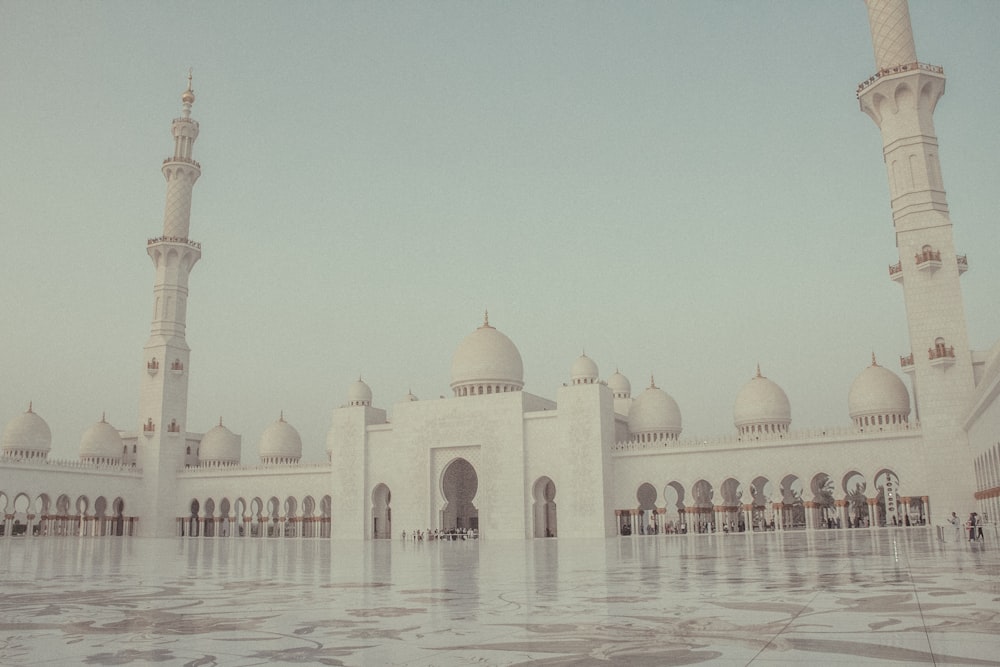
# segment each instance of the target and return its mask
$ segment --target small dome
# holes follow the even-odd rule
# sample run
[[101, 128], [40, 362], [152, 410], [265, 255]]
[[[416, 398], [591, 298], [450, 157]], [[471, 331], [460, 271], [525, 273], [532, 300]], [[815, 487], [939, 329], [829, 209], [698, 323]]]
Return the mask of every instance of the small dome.
[[872, 363], [859, 374], [850, 387], [848, 398], [849, 415], [860, 425], [864, 425], [864, 417], [889, 417], [889, 423], [899, 423], [900, 419], [905, 422], [910, 412], [910, 397], [902, 380], [893, 372], [877, 364], [873, 354]]
[[484, 324], [467, 336], [460, 344], [453, 357], [451, 372], [451, 386], [456, 396], [521, 390], [523, 386], [523, 365], [521, 356], [515, 345], [507, 336], [490, 326], [487, 313]]
[[631, 395], [631, 385], [629, 380], [616, 369], [616, 372], [608, 378], [607, 383], [608, 387], [613, 391], [614, 398], [629, 398]]
[[571, 368], [571, 378], [572, 384], [591, 384], [597, 381], [599, 377], [599, 371], [596, 363], [585, 354], [583, 354], [575, 360]]
[[259, 445], [259, 455], [261, 463], [287, 463], [296, 462], [301, 458], [302, 448], [301, 438], [297, 430], [285, 421], [283, 415], [278, 420], [267, 427], [262, 434]]
[[656, 386], [652, 378], [650, 386], [639, 395], [633, 402], [628, 418], [629, 431], [633, 436], [647, 434], [664, 434], [675, 438], [682, 431], [682, 422], [680, 410], [675, 400], [664, 391]]
[[12, 419], [6, 426], [0, 439], [0, 443], [4, 455], [8, 456], [33, 458], [46, 456], [50, 450], [52, 438], [50, 429], [45, 420], [33, 412], [30, 403], [28, 411]]
[[241, 436], [235, 434], [222, 424], [221, 418], [220, 423], [205, 433], [201, 441], [199, 449], [199, 465], [239, 465], [241, 457]]
[[85, 431], [81, 439], [79, 457], [81, 461], [96, 461], [112, 463], [120, 463], [123, 455], [123, 442], [119, 431], [106, 422], [103, 415], [101, 421], [97, 422]]
[[737, 396], [734, 408], [734, 424], [741, 432], [782, 433], [786, 432], [791, 421], [791, 413], [790, 404], [786, 394], [777, 384], [762, 375], [758, 366], [756, 376], [744, 385]]
[[415, 402], [419, 400], [417, 396], [412, 393], [412, 391], [408, 391], [408, 393], [402, 398], [400, 402]]
[[353, 382], [348, 389], [348, 406], [371, 406], [373, 396], [370, 387], [359, 377], [357, 381]]

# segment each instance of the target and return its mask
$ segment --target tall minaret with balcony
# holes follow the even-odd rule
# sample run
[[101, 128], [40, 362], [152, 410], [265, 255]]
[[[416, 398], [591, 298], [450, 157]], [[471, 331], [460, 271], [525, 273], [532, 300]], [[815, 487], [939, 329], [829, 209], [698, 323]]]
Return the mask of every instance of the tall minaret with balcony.
[[178, 514], [174, 492], [176, 472], [185, 465], [186, 447], [189, 357], [190, 353], [185, 337], [189, 273], [202, 254], [199, 244], [188, 239], [193, 186], [201, 174], [200, 164], [193, 159], [193, 145], [199, 134], [199, 124], [190, 117], [195, 97], [189, 72], [187, 89], [182, 94], [182, 115], [172, 121], [174, 153], [163, 161], [162, 172], [167, 182], [166, 203], [162, 236], [148, 240], [147, 250], [155, 269], [151, 333], [145, 346], [140, 388], [139, 413], [138, 462], [144, 472], [144, 499], [148, 506], [142, 514], [149, 523], [140, 527], [140, 533], [149, 536], [169, 536], [174, 534], [174, 519]]
[[[961, 428], [962, 413], [975, 386], [959, 277], [967, 268], [966, 258], [956, 253], [938, 155], [938, 143], [933, 122], [933, 111], [945, 88], [943, 68], [918, 62], [906, 0], [866, 0], [877, 68], [876, 73], [858, 87], [859, 107], [875, 121], [881, 131], [899, 262], [889, 268], [890, 277], [902, 286], [908, 322], [911, 353], [901, 359], [905, 370], [912, 375], [917, 413], [928, 443], [953, 443], [966, 441]], [[940, 452], [945, 458], [962, 459], [967, 452], [957, 451]]]

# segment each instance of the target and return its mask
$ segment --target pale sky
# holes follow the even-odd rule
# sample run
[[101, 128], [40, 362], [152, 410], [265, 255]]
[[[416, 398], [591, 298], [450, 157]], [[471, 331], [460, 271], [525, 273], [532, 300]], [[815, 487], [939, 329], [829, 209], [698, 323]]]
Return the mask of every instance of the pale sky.
[[[193, 66], [202, 176], [195, 188], [190, 237], [203, 244], [203, 258], [191, 274], [187, 324], [191, 355], [188, 430], [203, 432], [222, 420], [243, 438], [243, 462], [256, 463], [260, 433], [282, 412], [303, 437], [303, 461], [323, 461], [330, 415], [359, 374], [372, 386], [375, 406], [390, 409], [410, 390], [423, 400], [449, 396], [451, 354], [489, 310], [491, 323], [512, 338], [524, 358], [525, 391], [553, 398], [582, 350], [597, 362], [604, 380], [619, 367], [639, 395], [651, 375], [681, 406], [685, 437], [730, 434], [735, 395], [759, 365], [790, 396], [794, 429], [848, 425], [847, 390], [874, 354], [900, 376], [899, 356], [909, 352], [901, 287], [888, 279], [887, 265], [897, 262], [879, 132], [855, 100], [856, 85], [875, 71], [865, 7], [861, 0], [840, 2], [294, 2], [0, 2], [0, 78], [3, 149], [0, 166], [0, 422], [5, 425], [31, 402], [53, 431], [52, 458], [77, 458], [80, 435], [105, 412], [113, 426], [133, 431], [138, 423], [138, 387], [151, 317], [153, 272], [145, 240], [161, 234], [165, 189], [159, 163], [172, 152], [170, 125]], [[1000, 132], [1000, 1], [912, 2], [911, 11], [919, 60], [944, 66], [949, 83], [934, 117], [957, 248], [970, 257], [963, 285], [971, 345], [988, 349], [1000, 335], [1000, 233]]]

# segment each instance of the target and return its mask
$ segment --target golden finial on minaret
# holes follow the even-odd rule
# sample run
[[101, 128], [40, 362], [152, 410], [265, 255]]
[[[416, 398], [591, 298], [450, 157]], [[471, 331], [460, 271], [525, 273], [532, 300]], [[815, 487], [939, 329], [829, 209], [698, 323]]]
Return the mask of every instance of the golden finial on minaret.
[[874, 351], [872, 351], [872, 366], [877, 366], [876, 357]]
[[195, 99], [193, 88], [193, 68], [189, 68], [187, 89], [182, 94], [182, 102], [189, 105], [194, 103]]
[[756, 366], [756, 377], [760, 378], [763, 377], [761, 371], [759, 361]]

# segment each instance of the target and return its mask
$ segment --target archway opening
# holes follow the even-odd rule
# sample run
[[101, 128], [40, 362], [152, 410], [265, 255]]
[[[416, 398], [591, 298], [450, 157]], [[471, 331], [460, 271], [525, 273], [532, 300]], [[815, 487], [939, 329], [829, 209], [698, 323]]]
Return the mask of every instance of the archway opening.
[[637, 507], [636, 525], [631, 528], [641, 534], [656, 534], [658, 531], [658, 517], [655, 503], [657, 499], [657, 493], [656, 489], [652, 484], [645, 482], [638, 487], [636, 495]]
[[829, 474], [820, 472], [814, 476], [811, 483], [811, 487], [813, 495], [813, 508], [814, 522], [817, 527], [831, 529], [840, 527], [840, 521], [835, 504], [835, 482]]
[[200, 504], [197, 499], [193, 499], [189, 506], [188, 529], [186, 534], [189, 536], [199, 536], [199, 518]]
[[870, 525], [867, 494], [867, 480], [864, 475], [856, 471], [852, 471], [844, 476], [843, 485], [847, 515], [847, 527], [851, 528], [866, 527]]
[[112, 504], [113, 512], [113, 534], [116, 536], [123, 536], [125, 533], [124, 502], [121, 497], [117, 497]]
[[375, 488], [372, 495], [372, 539], [391, 539], [391, 492], [388, 486], [383, 483], [379, 483]]
[[554, 500], [556, 489], [554, 482], [548, 476], [543, 476], [535, 482], [532, 493], [534, 501], [533, 505], [534, 527], [534, 537], [538, 538], [545, 537], [557, 537], [557, 523], [556, 504]]
[[783, 529], [806, 529], [805, 508], [803, 494], [804, 488], [801, 479], [792, 473], [782, 479], [781, 486], [781, 523]]
[[444, 507], [441, 511], [441, 528], [446, 531], [455, 530], [461, 532], [479, 529], [479, 519], [478, 510], [473, 502], [478, 489], [478, 477], [474, 468], [468, 461], [462, 458], [458, 458], [448, 465], [443, 474], [441, 482], [443, 495], [446, 501]]
[[665, 532], [670, 533], [686, 533], [688, 529], [686, 517], [685, 500], [685, 488], [680, 482], [672, 481], [665, 486], [664, 491], [664, 502], [665, 506], [664, 527]]
[[774, 530], [774, 510], [772, 504], [772, 499], [774, 492], [773, 483], [767, 478], [762, 476], [754, 479], [751, 485], [750, 491], [752, 508], [751, 513], [751, 523], [753, 531], [761, 531]]
[[715, 492], [713, 486], [706, 479], [700, 479], [692, 486], [692, 494], [694, 502], [694, 510], [696, 516], [693, 520], [695, 533], [710, 533], [718, 530], [714, 520], [714, 505], [713, 500]]

